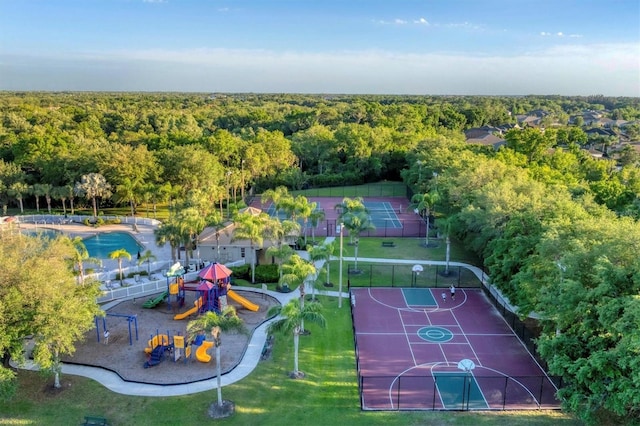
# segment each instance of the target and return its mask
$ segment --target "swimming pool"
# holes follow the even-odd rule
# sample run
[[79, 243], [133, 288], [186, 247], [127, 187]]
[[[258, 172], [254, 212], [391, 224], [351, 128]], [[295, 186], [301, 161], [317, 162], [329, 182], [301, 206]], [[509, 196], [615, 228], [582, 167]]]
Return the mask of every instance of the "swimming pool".
[[123, 232], [108, 232], [96, 234], [95, 236], [85, 238], [83, 241], [90, 257], [101, 259], [109, 259], [109, 253], [117, 250], [124, 249], [135, 259], [139, 250], [141, 253], [144, 249], [144, 246], [140, 245], [129, 233]]

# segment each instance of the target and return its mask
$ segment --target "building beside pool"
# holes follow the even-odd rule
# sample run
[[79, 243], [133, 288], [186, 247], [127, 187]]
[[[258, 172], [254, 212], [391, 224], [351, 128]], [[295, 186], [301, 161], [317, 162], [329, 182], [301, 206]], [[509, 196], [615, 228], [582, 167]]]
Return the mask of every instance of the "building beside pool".
[[[204, 261], [208, 261], [226, 264], [244, 260], [248, 265], [252, 262], [253, 256], [251, 252], [253, 243], [249, 240], [234, 240], [233, 236], [237, 225], [233, 222], [228, 222], [222, 228], [208, 227], [198, 236], [197, 253], [196, 257]], [[265, 238], [261, 247], [254, 246], [257, 264], [270, 264], [275, 262], [272, 256], [268, 256], [266, 252], [269, 247], [277, 245], [277, 242]], [[239, 211], [246, 212], [256, 216], [262, 213], [261, 209], [253, 207], [248, 207]], [[292, 246], [295, 245], [296, 236], [293, 236], [288, 239], [287, 243]]]

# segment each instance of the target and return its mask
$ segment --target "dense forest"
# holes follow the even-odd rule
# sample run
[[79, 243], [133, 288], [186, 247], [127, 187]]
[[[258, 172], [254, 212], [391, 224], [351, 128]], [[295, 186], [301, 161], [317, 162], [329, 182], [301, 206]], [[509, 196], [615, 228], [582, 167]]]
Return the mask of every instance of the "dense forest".
[[[438, 207], [438, 225], [483, 258], [493, 283], [520, 309], [519, 314], [539, 318], [543, 330], [537, 346], [551, 373], [565, 378], [561, 396], [567, 409], [588, 420], [617, 418], [621, 421], [640, 421], [640, 259], [636, 256], [640, 245], [640, 157], [633, 142], [639, 140], [640, 100], [636, 98], [534, 96], [522, 97], [341, 96], [230, 94], [191, 94], [1, 93], [0, 98], [0, 202], [4, 209], [65, 209], [81, 204], [102, 206], [125, 205], [134, 213], [141, 203], [170, 203], [181, 209], [196, 206], [211, 225], [221, 219], [216, 213], [224, 203], [245, 198], [245, 191], [257, 193], [283, 185], [292, 189], [373, 182], [381, 180], [403, 180], [410, 189]], [[502, 147], [468, 143], [464, 131], [485, 126], [504, 129]], [[584, 120], [585, 112], [597, 112], [614, 123], [605, 130]], [[543, 111], [537, 125], [524, 124], [517, 117]]]

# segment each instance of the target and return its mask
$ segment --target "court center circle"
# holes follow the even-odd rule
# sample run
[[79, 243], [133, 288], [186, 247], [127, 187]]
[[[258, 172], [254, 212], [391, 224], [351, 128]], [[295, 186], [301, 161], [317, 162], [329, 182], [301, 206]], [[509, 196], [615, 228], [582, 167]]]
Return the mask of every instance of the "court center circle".
[[420, 338], [426, 341], [434, 343], [442, 343], [450, 341], [453, 337], [453, 333], [449, 330], [442, 327], [429, 326], [419, 329], [417, 333]]

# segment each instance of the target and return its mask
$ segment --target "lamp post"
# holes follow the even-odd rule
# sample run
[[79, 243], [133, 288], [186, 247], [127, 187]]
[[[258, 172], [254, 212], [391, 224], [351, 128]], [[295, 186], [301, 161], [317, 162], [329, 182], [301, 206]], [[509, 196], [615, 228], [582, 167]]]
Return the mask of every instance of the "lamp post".
[[343, 223], [339, 223], [340, 245], [339, 268], [339, 288], [338, 307], [341, 308], [342, 306], [342, 292], [343, 258], [343, 230], [344, 226]]

